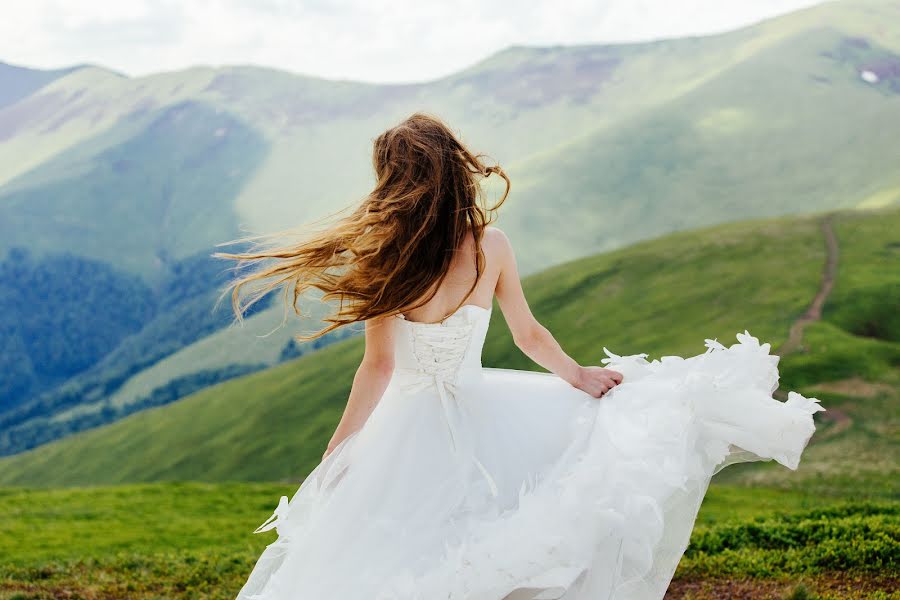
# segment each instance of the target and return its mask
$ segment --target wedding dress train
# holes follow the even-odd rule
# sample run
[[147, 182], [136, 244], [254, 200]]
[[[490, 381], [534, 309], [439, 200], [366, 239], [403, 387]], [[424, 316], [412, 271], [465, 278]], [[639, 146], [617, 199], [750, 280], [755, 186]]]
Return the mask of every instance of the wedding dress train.
[[551, 374], [481, 367], [481, 353], [492, 309], [468, 303], [440, 324], [409, 321], [400, 316], [395, 349], [395, 370], [384, 394], [363, 428], [343, 440], [305, 479], [291, 499], [282, 495], [272, 516], [255, 531], [276, 530], [278, 538], [265, 548], [238, 596], [238, 600], [661, 600], [684, 551], [711, 476], [733, 462], [772, 459], [793, 470], [815, 429], [812, 414], [822, 409], [816, 400], [791, 392], [785, 403], [771, 398], [778, 382], [777, 357], [746, 330], [730, 348], [708, 339], [706, 353], [686, 358], [671, 356], [647, 362], [646, 355], [618, 356], [606, 350], [605, 365], [624, 374], [624, 381], [598, 400]]

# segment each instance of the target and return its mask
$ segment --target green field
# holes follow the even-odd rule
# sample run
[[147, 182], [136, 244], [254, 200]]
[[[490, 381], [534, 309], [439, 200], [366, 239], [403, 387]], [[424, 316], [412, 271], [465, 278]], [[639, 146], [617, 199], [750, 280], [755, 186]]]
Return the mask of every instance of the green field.
[[[251, 533], [271, 509], [272, 498], [292, 491], [290, 485], [254, 483], [159, 483], [49, 490], [3, 490], [0, 494], [0, 556], [6, 557], [0, 565], [0, 598], [234, 598], [264, 546], [274, 540], [274, 533]], [[710, 582], [725, 576], [756, 576], [792, 591], [801, 581], [812, 587], [837, 568], [867, 585], [884, 589], [891, 581], [877, 573], [889, 559], [896, 570], [896, 541], [900, 528], [897, 506], [884, 503], [846, 504], [800, 493], [715, 485], [708, 493], [694, 533], [694, 543], [679, 568], [675, 589], [700, 581]], [[886, 593], [850, 597], [889, 598]], [[894, 559], [890, 559], [890, 538], [894, 538]]]
[[[772, 463], [731, 466], [715, 478], [670, 595], [679, 598], [721, 598], [740, 589], [746, 598], [891, 598], [900, 574], [900, 472], [900, 325], [894, 308], [900, 295], [900, 209], [882, 209], [738, 223], [675, 234], [608, 253], [571, 262], [527, 278], [524, 283], [534, 313], [581, 363], [598, 363], [604, 345], [615, 353], [698, 354], [706, 336], [730, 345], [733, 334], [746, 329], [778, 350], [821, 287], [827, 251], [822, 222], [829, 221], [838, 246], [834, 286], [824, 303], [821, 319], [805, 326], [798, 347], [782, 356], [780, 394], [792, 389], [820, 398], [827, 411], [816, 415], [818, 429], [796, 472]], [[349, 339], [277, 367], [215, 386], [168, 406], [149, 410], [0, 461], [0, 556], [4, 556], [0, 597], [51, 598], [73, 589], [82, 597], [233, 597], [270, 535], [251, 535], [252, 529], [268, 516], [280, 494], [290, 495], [315, 464], [339, 417], [362, 347], [360, 339]], [[499, 310], [495, 312], [484, 354], [484, 366], [536, 369], [514, 346]]]

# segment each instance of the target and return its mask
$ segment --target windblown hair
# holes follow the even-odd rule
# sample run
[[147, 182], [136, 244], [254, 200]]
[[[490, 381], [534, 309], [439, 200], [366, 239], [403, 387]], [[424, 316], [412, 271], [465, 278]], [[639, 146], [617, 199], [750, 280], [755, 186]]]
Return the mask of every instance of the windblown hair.
[[[481, 160], [485, 154], [474, 154], [461, 143], [446, 124], [431, 114], [417, 112], [375, 138], [372, 156], [377, 185], [350, 213], [322, 230], [305, 236], [300, 242], [285, 244], [280, 238], [284, 232], [238, 239], [221, 245], [266, 240], [245, 252], [232, 253], [218, 252], [212, 256], [240, 261], [236, 268], [259, 263], [261, 267], [232, 281], [223, 291], [223, 297], [230, 289], [235, 316], [239, 322], [248, 308], [279, 286], [284, 286], [284, 301], [300, 316], [298, 301], [307, 290], [319, 289], [323, 301], [337, 300], [337, 310], [323, 319], [329, 325], [309, 335], [298, 335], [297, 340], [311, 340], [347, 324], [408, 311], [430, 301], [449, 272], [452, 257], [470, 231], [474, 236], [476, 279], [457, 307], [462, 306], [483, 275], [485, 262], [481, 244], [484, 228], [495, 220], [495, 212], [509, 195], [510, 179], [499, 165], [485, 166]], [[493, 207], [485, 207], [480, 178], [488, 178], [494, 172], [506, 181], [506, 190]], [[255, 288], [245, 303], [241, 302], [240, 291], [246, 286]]]

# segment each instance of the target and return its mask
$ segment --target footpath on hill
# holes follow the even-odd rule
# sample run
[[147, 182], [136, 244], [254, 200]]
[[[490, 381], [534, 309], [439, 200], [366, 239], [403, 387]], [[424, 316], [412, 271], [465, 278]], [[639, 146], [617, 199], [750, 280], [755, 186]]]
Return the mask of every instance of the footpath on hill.
[[833, 288], [837, 273], [839, 250], [837, 239], [833, 227], [834, 213], [825, 216], [820, 223], [826, 247], [826, 260], [822, 276], [820, 287], [807, 310], [790, 327], [788, 339], [776, 352], [780, 357], [802, 349], [802, 343], [804, 330], [807, 325], [820, 320], [823, 307]]
[[[804, 350], [803, 343], [803, 336], [806, 325], [821, 320], [823, 308], [833, 288], [837, 276], [839, 253], [839, 246], [833, 225], [835, 213], [829, 213], [823, 217], [820, 223], [826, 249], [826, 258], [819, 289], [805, 312], [793, 322], [790, 328], [788, 338], [774, 353], [780, 356], [785, 356], [792, 353]], [[829, 408], [821, 417], [826, 420], [835, 423], [827, 435], [830, 437], [849, 428], [853, 422], [849, 415], [839, 409]], [[780, 389], [775, 392], [775, 397], [783, 400], [787, 400], [787, 392]]]

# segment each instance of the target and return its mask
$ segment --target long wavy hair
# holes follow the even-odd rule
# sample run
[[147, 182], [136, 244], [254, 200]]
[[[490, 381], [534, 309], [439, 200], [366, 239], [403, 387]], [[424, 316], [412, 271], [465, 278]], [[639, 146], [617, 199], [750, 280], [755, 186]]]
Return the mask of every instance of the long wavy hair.
[[[341, 326], [411, 310], [430, 301], [447, 275], [455, 252], [471, 231], [475, 244], [476, 279], [457, 307], [462, 306], [483, 275], [485, 261], [481, 244], [484, 228], [496, 219], [496, 211], [507, 198], [511, 180], [499, 165], [486, 166], [481, 160], [488, 155], [470, 151], [440, 118], [419, 110], [374, 139], [373, 160], [376, 182], [374, 189], [346, 215], [319, 231], [308, 231], [299, 242], [285, 243], [282, 238], [285, 232], [243, 238], [219, 245], [252, 242], [252, 249], [238, 253], [216, 252], [213, 257], [238, 260], [237, 269], [259, 264], [257, 268], [232, 280], [225, 288], [220, 299], [231, 290], [232, 309], [240, 322], [246, 310], [276, 288], [283, 287], [285, 303], [300, 317], [299, 299], [307, 290], [320, 290], [323, 302], [336, 301], [336, 309], [322, 320], [329, 324], [312, 334], [295, 336], [299, 341], [315, 339]], [[505, 179], [503, 196], [492, 206], [486, 208], [481, 180], [494, 173]], [[241, 290], [253, 288], [242, 303]]]

